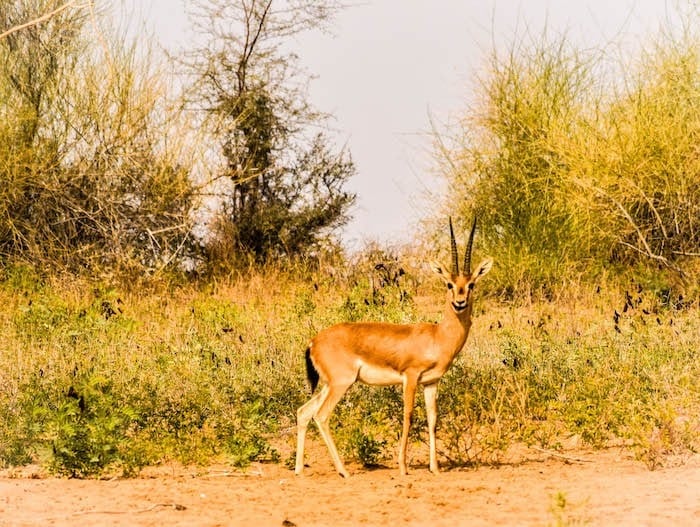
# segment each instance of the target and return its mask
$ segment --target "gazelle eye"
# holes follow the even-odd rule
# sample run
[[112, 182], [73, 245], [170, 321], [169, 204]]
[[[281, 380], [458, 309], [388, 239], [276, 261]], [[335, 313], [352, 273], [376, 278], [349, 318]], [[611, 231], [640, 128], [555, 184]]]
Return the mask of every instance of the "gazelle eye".
[[454, 285], [450, 282], [448, 282], [447, 285], [448, 289], [451, 289], [449, 290], [453, 289]]
[[475, 285], [472, 281], [471, 283], [468, 284], [468, 288], [469, 290], [473, 290]]

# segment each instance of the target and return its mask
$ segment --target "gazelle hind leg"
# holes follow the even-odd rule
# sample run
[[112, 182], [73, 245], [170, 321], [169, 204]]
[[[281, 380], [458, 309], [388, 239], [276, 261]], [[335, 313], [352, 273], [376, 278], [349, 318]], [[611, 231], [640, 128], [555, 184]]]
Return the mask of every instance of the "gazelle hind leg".
[[326, 385], [313, 396], [303, 405], [297, 411], [297, 446], [296, 455], [295, 474], [300, 475], [304, 467], [304, 456], [305, 440], [308, 424], [317, 412], [327, 395], [328, 389]]
[[331, 385], [327, 387], [327, 393], [314, 417], [322, 437], [328, 449], [337, 472], [343, 477], [348, 478], [349, 474], [345, 468], [343, 463], [339, 455], [331, 434], [329, 424], [329, 418], [337, 404], [352, 384]]

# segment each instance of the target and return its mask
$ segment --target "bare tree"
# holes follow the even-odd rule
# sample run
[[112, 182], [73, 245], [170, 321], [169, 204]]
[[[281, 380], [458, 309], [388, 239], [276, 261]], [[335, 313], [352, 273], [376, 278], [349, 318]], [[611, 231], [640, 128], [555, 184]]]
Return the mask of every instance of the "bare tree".
[[[306, 30], [325, 27], [339, 6], [329, 1], [298, 0], [289, 2], [270, 0], [241, 0], [232, 3], [221, 0], [199, 2], [192, 16], [199, 32], [210, 36], [205, 45], [188, 56], [186, 63], [193, 78], [190, 106], [206, 115], [225, 162], [219, 177], [231, 182], [219, 221], [218, 235], [211, 247], [223, 244], [228, 250], [251, 254], [260, 260], [278, 256], [299, 254], [314, 246], [329, 230], [344, 224], [355, 196], [343, 190], [344, 183], [354, 174], [354, 165], [345, 151], [334, 152], [324, 134], [317, 131], [327, 117], [310, 107], [306, 90], [309, 77], [301, 70], [297, 56], [288, 49], [292, 37]], [[215, 251], [209, 254], [216, 259]]]

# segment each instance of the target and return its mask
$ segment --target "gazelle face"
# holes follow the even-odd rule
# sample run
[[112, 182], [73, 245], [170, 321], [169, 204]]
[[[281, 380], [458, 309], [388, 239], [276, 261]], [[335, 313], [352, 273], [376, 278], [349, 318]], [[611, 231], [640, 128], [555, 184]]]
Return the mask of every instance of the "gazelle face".
[[433, 271], [441, 277], [447, 286], [448, 292], [448, 296], [452, 308], [457, 315], [466, 310], [472, 301], [472, 293], [475, 286], [479, 279], [489, 272], [493, 264], [493, 260], [489, 258], [480, 263], [471, 275], [467, 276], [460, 274], [454, 275], [446, 270], [445, 266], [434, 261], [431, 265]]
[[474, 287], [474, 282], [468, 281], [466, 276], [459, 276], [454, 277], [446, 283], [450, 297], [452, 307], [455, 312], [459, 314], [467, 308], [470, 298], [470, 294]]

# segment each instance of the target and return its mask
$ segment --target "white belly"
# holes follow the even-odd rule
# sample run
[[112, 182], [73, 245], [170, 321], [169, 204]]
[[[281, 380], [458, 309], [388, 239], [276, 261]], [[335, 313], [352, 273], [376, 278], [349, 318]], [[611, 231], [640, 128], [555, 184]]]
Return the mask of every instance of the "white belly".
[[383, 368], [360, 361], [359, 366], [358, 378], [363, 382], [370, 385], [388, 385], [403, 384], [403, 376], [398, 372], [389, 368]]

